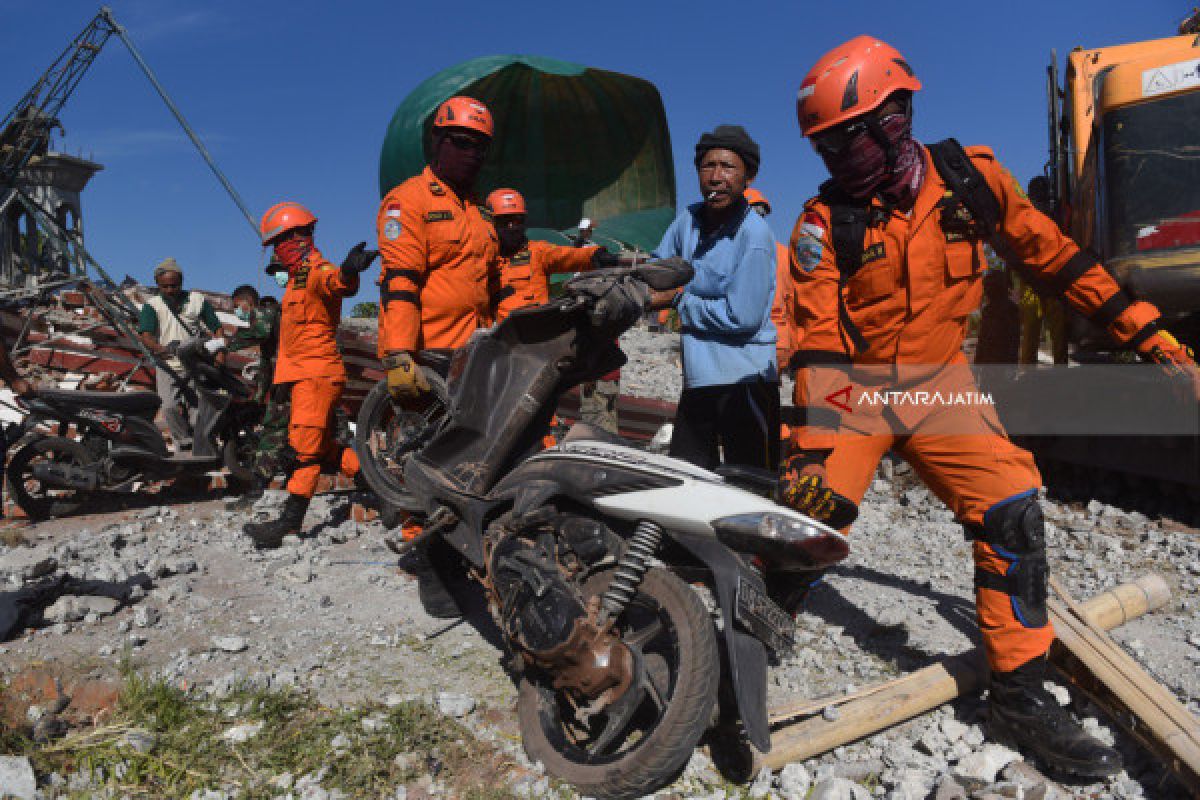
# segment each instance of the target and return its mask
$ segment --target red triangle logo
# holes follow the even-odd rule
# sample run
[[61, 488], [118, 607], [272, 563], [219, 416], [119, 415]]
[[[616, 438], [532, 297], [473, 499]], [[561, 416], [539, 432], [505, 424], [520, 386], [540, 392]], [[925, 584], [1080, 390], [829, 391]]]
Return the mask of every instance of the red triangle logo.
[[847, 404], [849, 400], [852, 389], [852, 385], [848, 385], [828, 395], [824, 398], [829, 404], [836, 407], [844, 412], [850, 413], [854, 410]]

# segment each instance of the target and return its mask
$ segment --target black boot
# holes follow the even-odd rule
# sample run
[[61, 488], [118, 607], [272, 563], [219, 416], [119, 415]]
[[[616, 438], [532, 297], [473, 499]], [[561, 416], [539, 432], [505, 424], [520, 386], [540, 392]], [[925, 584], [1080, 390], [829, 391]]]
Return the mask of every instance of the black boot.
[[418, 582], [419, 599], [425, 612], [432, 617], [439, 619], [452, 619], [462, 616], [458, 603], [450, 592], [444, 577], [447, 559], [439, 557], [435, 543], [417, 546], [412, 552], [408, 569]]
[[309, 499], [293, 494], [289, 494], [284, 504], [281, 515], [278, 519], [256, 523], [247, 523], [242, 530], [254, 541], [255, 546], [260, 549], [274, 549], [280, 547], [285, 536], [300, 533], [304, 517], [309, 504]]
[[1015, 744], [1024, 751], [1035, 755], [1051, 768], [1086, 778], [1101, 778], [1113, 775], [1122, 769], [1122, 761], [1118, 752], [1085, 732], [1082, 728], [1043, 686], [1046, 670], [1044, 657], [1038, 657], [1010, 672], [993, 672], [990, 694], [991, 727], [994, 736]]
[[769, 597], [785, 611], [794, 617], [802, 610], [809, 594], [825, 575], [825, 570], [809, 571], [767, 570], [763, 575], [764, 581]]

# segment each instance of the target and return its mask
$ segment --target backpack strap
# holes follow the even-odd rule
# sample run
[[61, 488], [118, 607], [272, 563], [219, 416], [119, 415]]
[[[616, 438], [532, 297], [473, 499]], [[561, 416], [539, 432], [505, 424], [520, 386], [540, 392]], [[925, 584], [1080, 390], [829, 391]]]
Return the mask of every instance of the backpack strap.
[[953, 137], [928, 146], [933, 164], [938, 173], [956, 199], [963, 204], [973, 219], [975, 226], [974, 234], [990, 240], [998, 235], [1002, 212], [999, 200], [960, 143]]
[[830, 210], [831, 236], [835, 258], [839, 273], [838, 306], [839, 322], [859, 353], [868, 349], [868, 344], [860, 330], [850, 317], [844, 298], [843, 289], [861, 266], [866, 232], [870, 218], [870, 209], [867, 204], [854, 201], [838, 190], [831, 180], [820, 186], [819, 194]]

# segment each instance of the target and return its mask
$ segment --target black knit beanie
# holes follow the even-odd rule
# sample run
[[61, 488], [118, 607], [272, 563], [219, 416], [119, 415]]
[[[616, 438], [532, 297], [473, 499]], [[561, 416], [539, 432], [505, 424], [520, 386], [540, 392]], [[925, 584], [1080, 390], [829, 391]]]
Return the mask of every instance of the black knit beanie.
[[695, 167], [699, 166], [705, 154], [712, 149], [726, 149], [738, 154], [745, 164], [748, 178], [753, 178], [757, 174], [760, 163], [760, 148], [741, 125], [719, 125], [713, 131], [703, 134], [695, 146]]

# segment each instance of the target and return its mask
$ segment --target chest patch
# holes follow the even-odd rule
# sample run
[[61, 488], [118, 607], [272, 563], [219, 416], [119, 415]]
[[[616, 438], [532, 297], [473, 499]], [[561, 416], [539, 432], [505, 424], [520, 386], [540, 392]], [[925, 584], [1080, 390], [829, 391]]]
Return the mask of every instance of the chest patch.
[[873, 262], [884, 259], [886, 255], [885, 245], [881, 242], [878, 242], [865, 247], [863, 253], [861, 261], [861, 265], [866, 265]]
[[435, 182], [431, 182], [429, 185], [430, 192], [435, 196], [445, 196], [445, 191], [441, 185]]
[[513, 266], [528, 266], [531, 262], [531, 254], [527, 249], [513, 256], [509, 263]]
[[310, 271], [310, 267], [301, 267], [292, 277], [292, 288], [297, 289], [305, 289], [307, 286], [307, 279]]
[[425, 218], [425, 222], [435, 222], [448, 221], [453, 219], [453, 212], [446, 210], [441, 210], [437, 211], [431, 211], [426, 213]]

